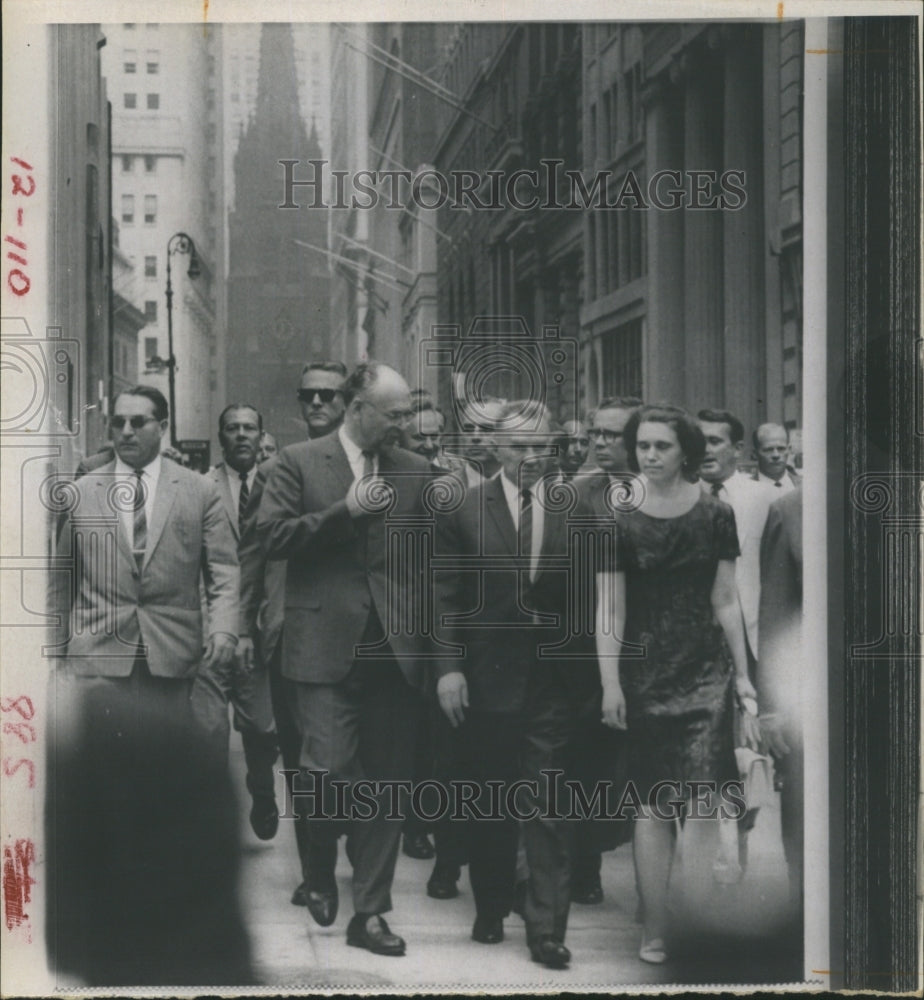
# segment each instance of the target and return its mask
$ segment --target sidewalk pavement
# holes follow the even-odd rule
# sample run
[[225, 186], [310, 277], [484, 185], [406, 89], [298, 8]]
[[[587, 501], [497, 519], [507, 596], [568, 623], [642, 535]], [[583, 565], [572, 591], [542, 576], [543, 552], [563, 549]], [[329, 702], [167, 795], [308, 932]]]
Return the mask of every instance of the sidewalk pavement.
[[363, 989], [389, 992], [483, 990], [534, 992], [625, 990], [633, 985], [781, 982], [801, 980], [801, 941], [787, 925], [788, 886], [780, 839], [778, 805], [762, 809], [750, 838], [749, 862], [744, 877], [736, 886], [718, 886], [711, 872], [717, 837], [714, 823], [687, 823], [680, 862], [675, 865], [670, 884], [674, 925], [670, 943], [671, 959], [662, 966], [647, 965], [637, 957], [642, 927], [634, 921], [638, 903], [630, 844], [605, 854], [602, 875], [605, 898], [601, 906], [572, 905], [566, 942], [574, 957], [568, 970], [552, 970], [530, 961], [523, 922], [514, 914], [505, 921], [505, 941], [493, 946], [477, 944], [469, 938], [475, 910], [465, 868], [459, 882], [460, 896], [444, 902], [427, 897], [425, 885], [434, 863], [399, 856], [393, 890], [394, 911], [386, 916], [392, 930], [407, 940], [407, 954], [400, 958], [378, 956], [346, 945], [345, 932], [350, 916], [350, 868], [341, 844], [337, 873], [342, 907], [333, 927], [317, 927], [304, 907], [292, 906], [289, 896], [300, 879], [292, 822], [282, 819], [277, 837], [269, 843], [256, 840], [248, 825], [240, 747], [232, 749], [232, 768], [241, 800], [241, 899], [252, 942], [254, 969], [258, 982], [283, 990], [301, 987], [346, 992]]

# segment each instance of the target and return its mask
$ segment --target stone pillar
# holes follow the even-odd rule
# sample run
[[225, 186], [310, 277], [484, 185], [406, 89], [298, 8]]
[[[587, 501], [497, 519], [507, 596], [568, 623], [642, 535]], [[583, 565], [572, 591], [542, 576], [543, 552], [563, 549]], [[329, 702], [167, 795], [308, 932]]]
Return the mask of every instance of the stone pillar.
[[[642, 222], [647, 226], [647, 260], [648, 286], [645, 341], [643, 345], [644, 371], [643, 393], [646, 399], [682, 400], [684, 396], [683, 277], [683, 208], [660, 209], [653, 205]], [[662, 77], [648, 84], [642, 96], [646, 112], [646, 171], [650, 180], [657, 171], [683, 171], [683, 120], [679, 93], [666, 78]], [[658, 183], [658, 197], [665, 204], [671, 203], [670, 191], [680, 186], [666, 177]]]
[[730, 28], [725, 50], [724, 169], [744, 171], [747, 198], [744, 205], [736, 210], [723, 211], [724, 278], [724, 405], [740, 418], [749, 432], [768, 416], [762, 385], [766, 362], [764, 338], [764, 253], [762, 117], [761, 93], [762, 59], [758, 26], [743, 25]]
[[[684, 332], [686, 349], [684, 367], [684, 405], [695, 410], [701, 407], [721, 405], [724, 401], [723, 354], [723, 242], [722, 211], [718, 208], [694, 209], [688, 206], [684, 212]], [[689, 53], [682, 56], [684, 107], [684, 168], [688, 171], [722, 171], [722, 54], [711, 47], [697, 55]]]

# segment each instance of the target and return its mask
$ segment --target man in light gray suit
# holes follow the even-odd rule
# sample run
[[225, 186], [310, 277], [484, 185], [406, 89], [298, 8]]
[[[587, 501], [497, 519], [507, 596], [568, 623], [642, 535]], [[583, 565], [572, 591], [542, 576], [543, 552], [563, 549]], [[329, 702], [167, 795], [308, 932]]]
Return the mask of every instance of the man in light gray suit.
[[[210, 898], [223, 914], [235, 906], [233, 830], [201, 856], [195, 823], [207, 810], [202, 795], [216, 779], [203, 758], [190, 707], [190, 692], [197, 669], [230, 663], [237, 643], [239, 570], [231, 527], [214, 481], [161, 458], [160, 450], [168, 419], [167, 402], [157, 388], [136, 385], [117, 396], [110, 421], [115, 459], [67, 486], [49, 577], [50, 644], [45, 653], [58, 661], [50, 685], [49, 826], [49, 941], [56, 941], [58, 968], [74, 967], [93, 983], [113, 974], [111, 959], [131, 953], [148, 972], [164, 962], [187, 966], [192, 923], [198, 927], [195, 945], [202, 954], [214, 947], [202, 932], [201, 899]], [[204, 577], [210, 629], [204, 634], [199, 588]], [[204, 896], [200, 874], [210, 888]]]
[[[277, 832], [279, 815], [275, 798], [273, 766], [278, 755], [278, 742], [270, 693], [269, 675], [266, 663], [252, 656], [252, 646], [241, 641], [234, 657], [226, 664], [213, 663], [200, 669], [193, 686], [192, 705], [195, 717], [209, 735], [218, 758], [227, 760], [229, 736], [228, 705], [233, 705], [234, 728], [241, 734], [247, 770], [246, 783], [252, 799], [249, 824], [260, 840], [271, 840]], [[257, 457], [262, 431], [262, 417], [255, 407], [246, 403], [231, 403], [219, 415], [219, 439], [225, 459], [207, 473], [217, 485], [240, 553], [245, 517], [257, 472]]]

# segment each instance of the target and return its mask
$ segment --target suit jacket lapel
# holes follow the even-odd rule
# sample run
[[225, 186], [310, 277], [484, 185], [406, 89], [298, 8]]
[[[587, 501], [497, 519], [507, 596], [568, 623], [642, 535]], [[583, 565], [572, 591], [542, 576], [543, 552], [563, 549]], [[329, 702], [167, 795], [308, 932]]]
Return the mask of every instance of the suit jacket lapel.
[[345, 495], [353, 481], [353, 473], [345, 451], [339, 439], [337, 431], [327, 435], [326, 442], [328, 446], [325, 452], [325, 458], [331, 481], [331, 485], [339, 487], [339, 496]]
[[[101, 517], [112, 518], [115, 508], [107, 495], [109, 489], [116, 484], [114, 460], [90, 474], [97, 477], [97, 489], [95, 494]], [[118, 548], [131, 566], [135, 567], [134, 555], [123, 525], [121, 515], [117, 513], [116, 535]]]
[[228, 467], [223, 463], [216, 467], [215, 472], [215, 477], [220, 489], [221, 496], [229, 517], [235, 539], [239, 541], [239, 530], [238, 511], [235, 507], [231, 490]]
[[508, 549], [513, 555], [517, 554], [517, 540], [516, 527], [510, 513], [499, 475], [486, 483], [484, 490], [485, 504], [488, 514], [492, 519]]
[[171, 466], [175, 464], [168, 460], [162, 460], [160, 473], [153, 506], [151, 521], [148, 531], [147, 545], [143, 562], [143, 567], [148, 564], [161, 536], [177, 494], [179, 477]]

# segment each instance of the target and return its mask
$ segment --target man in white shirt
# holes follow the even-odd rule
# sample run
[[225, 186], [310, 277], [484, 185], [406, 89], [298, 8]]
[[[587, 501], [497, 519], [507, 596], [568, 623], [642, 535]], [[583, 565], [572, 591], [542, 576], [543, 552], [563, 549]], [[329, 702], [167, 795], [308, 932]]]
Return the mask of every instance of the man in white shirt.
[[794, 490], [801, 481], [801, 477], [789, 463], [791, 452], [788, 432], [783, 426], [773, 423], [763, 423], [755, 430], [752, 437], [753, 447], [753, 455], [758, 467], [751, 478], [772, 490], [771, 502]]
[[[275, 798], [273, 766], [278, 755], [278, 742], [271, 700], [267, 664], [253, 657], [251, 645], [242, 643], [230, 663], [210, 665], [199, 670], [191, 696], [194, 715], [211, 739], [217, 756], [227, 758], [229, 737], [228, 705], [233, 705], [234, 728], [241, 734], [247, 770], [246, 783], [252, 799], [249, 824], [260, 840], [273, 839], [278, 827], [278, 810]], [[262, 430], [262, 417], [255, 407], [246, 403], [232, 403], [219, 416], [219, 439], [225, 459], [207, 474], [218, 486], [239, 550], [247, 510], [257, 471], [257, 460]], [[242, 635], [247, 633], [242, 619], [238, 631]]]

